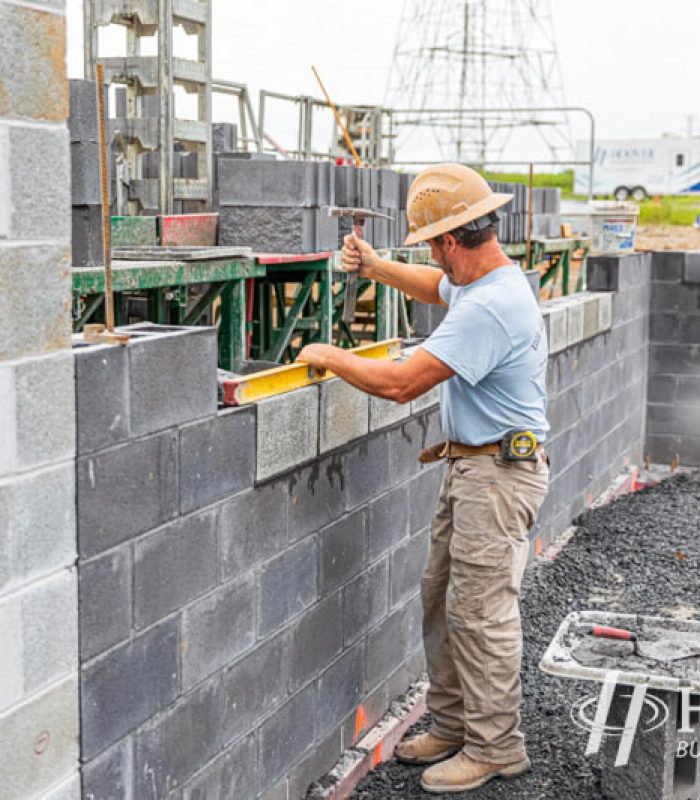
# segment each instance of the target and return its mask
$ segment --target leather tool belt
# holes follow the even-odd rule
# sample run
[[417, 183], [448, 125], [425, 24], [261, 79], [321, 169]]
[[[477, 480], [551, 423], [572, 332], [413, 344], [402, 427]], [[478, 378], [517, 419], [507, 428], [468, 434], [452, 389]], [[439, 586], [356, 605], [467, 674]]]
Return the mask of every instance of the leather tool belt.
[[[455, 442], [445, 441], [422, 450], [418, 460], [422, 463], [431, 463], [439, 460], [443, 458], [453, 459], [481, 455], [497, 455], [502, 453], [502, 447], [501, 443], [490, 443], [478, 446], [473, 446]], [[540, 444], [535, 450], [539, 457], [549, 463], [549, 460]]]

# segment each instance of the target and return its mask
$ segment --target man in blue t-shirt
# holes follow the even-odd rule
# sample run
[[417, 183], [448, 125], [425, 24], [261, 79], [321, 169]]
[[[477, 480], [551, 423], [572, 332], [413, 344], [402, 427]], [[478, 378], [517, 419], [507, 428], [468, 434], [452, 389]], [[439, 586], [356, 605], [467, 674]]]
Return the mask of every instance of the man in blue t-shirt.
[[[549, 428], [546, 417], [547, 340], [537, 303], [521, 270], [504, 254], [495, 236], [496, 210], [511, 199], [511, 195], [495, 194], [477, 172], [458, 164], [444, 164], [424, 170], [412, 183], [408, 199], [409, 236], [404, 244], [427, 242], [438, 268], [394, 262], [380, 258], [371, 246], [353, 236], [346, 237], [342, 258], [346, 269], [393, 287], [421, 301], [449, 307], [443, 322], [413, 355], [402, 363], [368, 360], [329, 345], [309, 345], [298, 359], [330, 370], [364, 392], [404, 403], [440, 384], [442, 427], [448, 442], [423, 452], [421, 460], [447, 459], [447, 467], [432, 528], [430, 558], [421, 582], [424, 643], [430, 683], [427, 703], [433, 719], [431, 730], [397, 746], [396, 757], [413, 764], [434, 764], [423, 772], [422, 787], [431, 793], [458, 792], [476, 788], [496, 776], [515, 777], [530, 769], [520, 725], [520, 673], [522, 646], [518, 594], [528, 555], [528, 535], [547, 490], [549, 470], [542, 446]], [[523, 430], [526, 459], [512, 460], [503, 444]]]

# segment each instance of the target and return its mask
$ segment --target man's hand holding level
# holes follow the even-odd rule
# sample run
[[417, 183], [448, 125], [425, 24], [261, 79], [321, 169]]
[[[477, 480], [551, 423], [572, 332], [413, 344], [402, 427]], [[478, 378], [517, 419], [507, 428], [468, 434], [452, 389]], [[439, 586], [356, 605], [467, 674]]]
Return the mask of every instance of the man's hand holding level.
[[351, 272], [358, 271], [361, 278], [375, 279], [374, 270], [380, 260], [377, 254], [370, 244], [359, 238], [354, 233], [345, 236], [342, 252], [343, 267], [346, 271]]

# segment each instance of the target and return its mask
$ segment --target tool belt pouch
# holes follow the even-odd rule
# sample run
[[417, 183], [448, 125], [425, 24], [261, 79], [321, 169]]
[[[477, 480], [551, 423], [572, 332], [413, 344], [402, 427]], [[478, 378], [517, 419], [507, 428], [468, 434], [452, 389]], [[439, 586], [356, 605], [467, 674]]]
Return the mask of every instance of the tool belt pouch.
[[422, 450], [418, 459], [420, 463], [433, 463], [445, 457], [446, 447], [446, 442], [442, 442]]

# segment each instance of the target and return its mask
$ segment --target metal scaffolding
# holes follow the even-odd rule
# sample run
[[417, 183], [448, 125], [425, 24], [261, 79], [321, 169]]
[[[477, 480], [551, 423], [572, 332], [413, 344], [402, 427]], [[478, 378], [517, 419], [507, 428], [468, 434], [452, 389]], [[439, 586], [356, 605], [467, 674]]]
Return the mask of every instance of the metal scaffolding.
[[[85, 76], [94, 80], [94, 65], [98, 59], [104, 64], [105, 84], [123, 84], [127, 89], [118, 97], [116, 113], [110, 120], [110, 132], [122, 151], [123, 161], [127, 164], [128, 208], [131, 213], [149, 212], [172, 213], [176, 210], [191, 211], [209, 209], [211, 201], [211, 0], [84, 0]], [[126, 29], [126, 51], [122, 55], [102, 57], [99, 46], [100, 28], [117, 24]], [[181, 58], [174, 53], [173, 34], [179, 25], [187, 36], [196, 36], [197, 58]], [[196, 119], [180, 119], [175, 116], [175, 92], [176, 88], [196, 97]], [[144, 38], [157, 36], [157, 55], [142, 55]], [[178, 165], [184, 162], [181, 156], [195, 154], [187, 170], [176, 170], [176, 153]]]
[[[536, 131], [548, 154], [555, 161], [570, 157], [572, 141], [567, 114], [561, 113], [534, 113], [535, 108], [566, 106], [551, 15], [548, 0], [443, 0], [428, 4], [420, 0], [405, 0], [385, 100], [386, 107], [416, 110], [417, 118], [408, 112], [393, 115], [398, 136], [397, 151], [403, 149], [418, 127], [429, 129], [442, 157], [484, 166], [501, 159], [515, 129], [529, 126]], [[454, 109], [454, 114], [432, 116], [423, 112], [426, 108]], [[511, 112], [516, 108], [533, 107], [531, 118]], [[500, 113], [480, 113], [482, 108], [497, 109]]]

